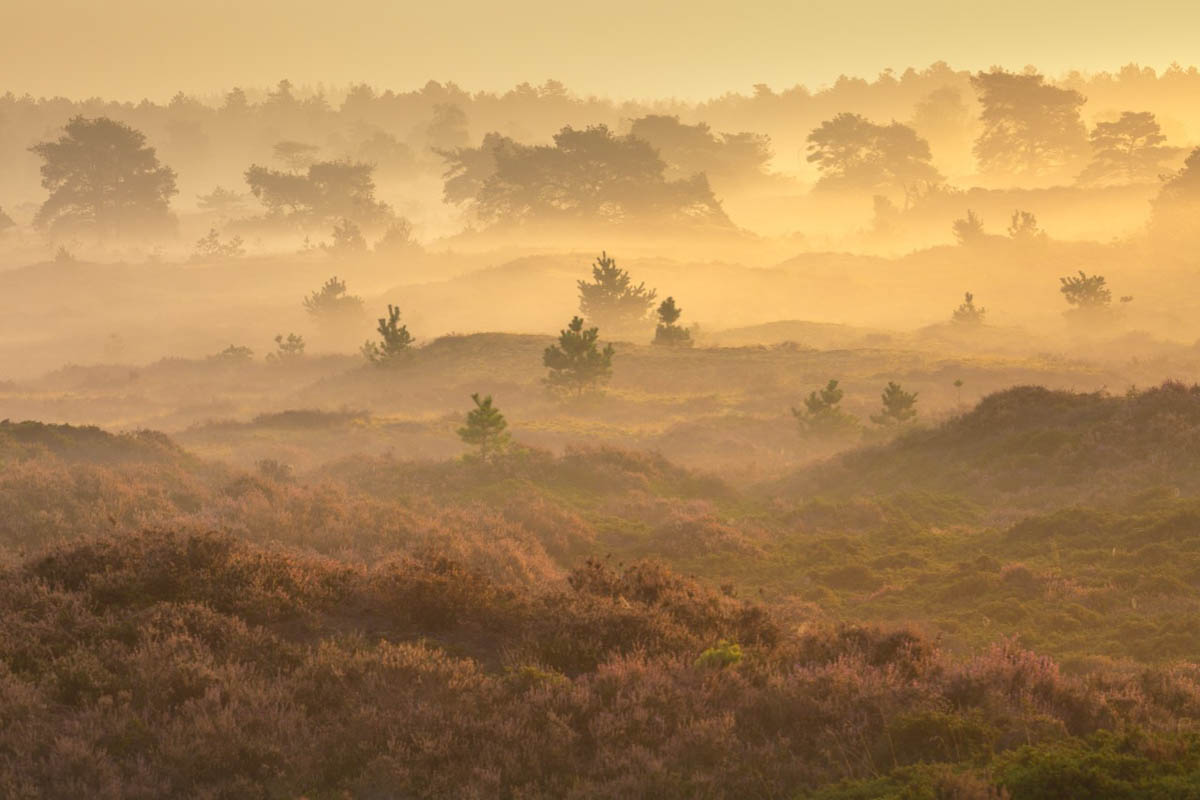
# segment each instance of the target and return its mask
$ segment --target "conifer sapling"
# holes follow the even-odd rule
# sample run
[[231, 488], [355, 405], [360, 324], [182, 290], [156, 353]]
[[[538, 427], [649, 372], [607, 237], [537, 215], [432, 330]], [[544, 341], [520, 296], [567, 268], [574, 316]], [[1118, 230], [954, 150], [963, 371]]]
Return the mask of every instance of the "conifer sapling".
[[507, 423], [504, 417], [494, 405], [491, 394], [482, 398], [477, 392], [471, 395], [475, 406], [467, 415], [466, 425], [458, 430], [458, 435], [463, 442], [479, 448], [479, 457], [486, 462], [504, 451], [510, 443], [510, 436], [506, 431]]

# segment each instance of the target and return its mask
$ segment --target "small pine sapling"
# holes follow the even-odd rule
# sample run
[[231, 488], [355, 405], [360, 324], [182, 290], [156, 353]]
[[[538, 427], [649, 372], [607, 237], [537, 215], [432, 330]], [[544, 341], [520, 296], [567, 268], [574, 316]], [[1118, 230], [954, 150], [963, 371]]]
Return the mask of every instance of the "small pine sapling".
[[267, 360], [277, 362], [288, 362], [297, 360], [303, 357], [305, 352], [305, 342], [302, 336], [290, 332], [285, 338], [282, 333], [275, 336], [276, 352], [268, 354]]
[[660, 304], [657, 310], [659, 320], [653, 345], [691, 347], [692, 343], [691, 334], [686, 328], [676, 324], [682, 313], [682, 309], [676, 305], [673, 297], [669, 297]]
[[616, 350], [609, 343], [602, 350], [598, 345], [598, 327], [584, 329], [584, 319], [575, 315], [567, 328], [561, 331], [558, 343], [547, 347], [543, 356], [543, 365], [550, 371], [544, 382], [553, 390], [571, 392], [580, 397], [587, 389], [594, 388], [610, 379], [612, 371], [612, 360]]
[[957, 307], [952, 315], [952, 321], [956, 324], [970, 326], [978, 326], [983, 324], [986, 313], [986, 308], [978, 307], [974, 304], [974, 295], [970, 292], [966, 292], [964, 296], [964, 302]]
[[805, 408], [801, 410], [794, 407], [791, 410], [803, 433], [827, 436], [846, 434], [858, 429], [858, 420], [851, 415], [844, 412], [838, 407], [844, 395], [844, 391], [839, 386], [838, 380], [832, 378], [823, 389], [812, 391], [804, 401]]
[[918, 414], [915, 406], [918, 393], [912, 393], [904, 391], [899, 384], [890, 381], [881, 396], [883, 407], [880, 413], [870, 417], [871, 421], [880, 426], [886, 428], [899, 427], [912, 421]]
[[502, 414], [493, 404], [492, 395], [481, 398], [477, 392], [471, 396], [475, 406], [467, 415], [466, 425], [458, 430], [458, 435], [464, 443], [478, 447], [478, 455], [481, 460], [488, 461], [501, 454], [506, 450], [511, 440], [506, 430], [507, 422]]
[[405, 325], [400, 324], [400, 308], [388, 304], [388, 317], [378, 319], [377, 329], [382, 342], [366, 341], [361, 349], [364, 357], [371, 363], [377, 366], [391, 366], [399, 363], [402, 358], [408, 354], [413, 340]]

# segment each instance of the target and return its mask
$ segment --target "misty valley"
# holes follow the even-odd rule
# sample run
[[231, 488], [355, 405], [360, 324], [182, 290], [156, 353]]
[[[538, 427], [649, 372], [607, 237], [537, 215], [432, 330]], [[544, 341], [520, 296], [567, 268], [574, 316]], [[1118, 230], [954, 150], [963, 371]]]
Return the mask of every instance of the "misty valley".
[[939, 61], [923, 69], [689, 98], [611, 99], [552, 80], [492, 92], [432, 80], [418, 88], [280, 82], [149, 99], [26, 95], [16, 74], [0, 97], [0, 798], [794, 798], [798, 800], [1200, 798], [1200, 91], [1197, 67], [1101, 70], [959, 69]]

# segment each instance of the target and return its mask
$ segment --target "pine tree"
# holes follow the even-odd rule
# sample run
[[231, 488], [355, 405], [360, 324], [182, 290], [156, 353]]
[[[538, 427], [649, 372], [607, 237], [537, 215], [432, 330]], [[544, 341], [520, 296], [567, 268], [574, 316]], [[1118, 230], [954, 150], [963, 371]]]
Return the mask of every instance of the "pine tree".
[[289, 333], [286, 338], [281, 333], [274, 337], [277, 347], [276, 352], [268, 354], [267, 358], [269, 361], [284, 362], [293, 361], [304, 357], [305, 345], [303, 337], [294, 333]]
[[581, 396], [584, 391], [608, 380], [611, 376], [611, 363], [615, 352], [611, 343], [600, 349], [598, 343], [598, 327], [584, 329], [584, 320], [576, 315], [566, 329], [561, 331], [558, 343], [545, 348], [543, 363], [550, 371], [545, 381], [552, 389], [571, 392]]
[[603, 252], [592, 267], [593, 279], [591, 283], [581, 280], [577, 282], [580, 295], [580, 309], [585, 318], [622, 332], [643, 325], [657, 295], [655, 290], [645, 288], [644, 282], [634, 287], [629, 272], [617, 267], [615, 259]]
[[1084, 309], [1096, 309], [1108, 306], [1112, 298], [1111, 291], [1107, 288], [1105, 277], [1100, 275], [1087, 275], [1083, 270], [1079, 270], [1078, 276], [1069, 276], [1060, 278], [1060, 290], [1069, 304]]
[[975, 306], [973, 301], [974, 297], [971, 292], [966, 292], [964, 301], [953, 313], [952, 318], [952, 322], [963, 325], [982, 325], [987, 309]]
[[357, 316], [362, 313], [363, 301], [359, 296], [348, 295], [346, 282], [334, 276], [325, 282], [319, 290], [313, 292], [302, 301], [307, 312], [319, 321], [342, 317]]
[[800, 425], [802, 432], [823, 435], [832, 435], [853, 432], [858, 426], [858, 421], [852, 416], [842, 411], [838, 406], [844, 395], [837, 379], [831, 379], [823, 389], [812, 391], [804, 401], [805, 409], [791, 408], [792, 413]]
[[690, 332], [681, 326], [675, 324], [681, 315], [682, 309], [676, 306], [673, 297], [669, 297], [660, 304], [657, 313], [659, 321], [653, 343], [658, 345], [691, 347], [692, 343]]
[[383, 343], [366, 341], [361, 349], [363, 354], [369, 361], [377, 366], [391, 366], [397, 364], [408, 352], [413, 340], [405, 325], [400, 325], [400, 309], [388, 304], [388, 318], [379, 318], [377, 329]]
[[367, 242], [358, 225], [350, 219], [343, 218], [334, 225], [332, 233], [332, 243], [328, 249], [334, 255], [344, 255], [348, 256], [367, 252]]
[[983, 240], [986, 236], [981, 218], [972, 210], [968, 210], [966, 218], [955, 220], [952, 227], [955, 237], [961, 246], [970, 246]]
[[506, 431], [507, 423], [504, 417], [494, 405], [491, 394], [481, 399], [477, 392], [471, 396], [475, 406], [467, 415], [466, 425], [457, 431], [462, 442], [479, 447], [479, 457], [486, 462], [504, 451], [510, 443], [510, 436]]
[[912, 421], [917, 415], [915, 405], [918, 393], [905, 392], [900, 385], [890, 381], [881, 396], [883, 407], [880, 414], [870, 416], [871, 421], [883, 427], [896, 427]]

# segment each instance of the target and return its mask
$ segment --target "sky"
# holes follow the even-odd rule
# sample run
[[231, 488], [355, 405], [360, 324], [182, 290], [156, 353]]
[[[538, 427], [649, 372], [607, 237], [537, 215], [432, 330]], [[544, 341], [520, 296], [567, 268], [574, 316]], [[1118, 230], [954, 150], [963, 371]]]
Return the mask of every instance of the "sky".
[[843, 74], [872, 78], [885, 68], [923, 67], [942, 59], [956, 68], [983, 69], [996, 65], [1019, 69], [1031, 63], [1049, 74], [1117, 68], [1129, 62], [1160, 68], [1176, 61], [1188, 66], [1200, 61], [1200, 4], [1191, 0], [1095, 0], [1088, 2], [1009, 0], [987, 4], [959, 0], [800, 2], [765, 1], [673, 3], [625, 0], [602, 3], [456, 0], [427, 3], [375, 0], [0, 0], [0, 92], [163, 100], [180, 91], [207, 94], [235, 87], [268, 87], [285, 77], [298, 85], [345, 86], [359, 81], [397, 90], [417, 88], [429, 80], [452, 81], [469, 90], [505, 89], [524, 81], [560, 80], [575, 92], [621, 98], [675, 97], [696, 100], [765, 83], [778, 90], [802, 83], [816, 89]]

